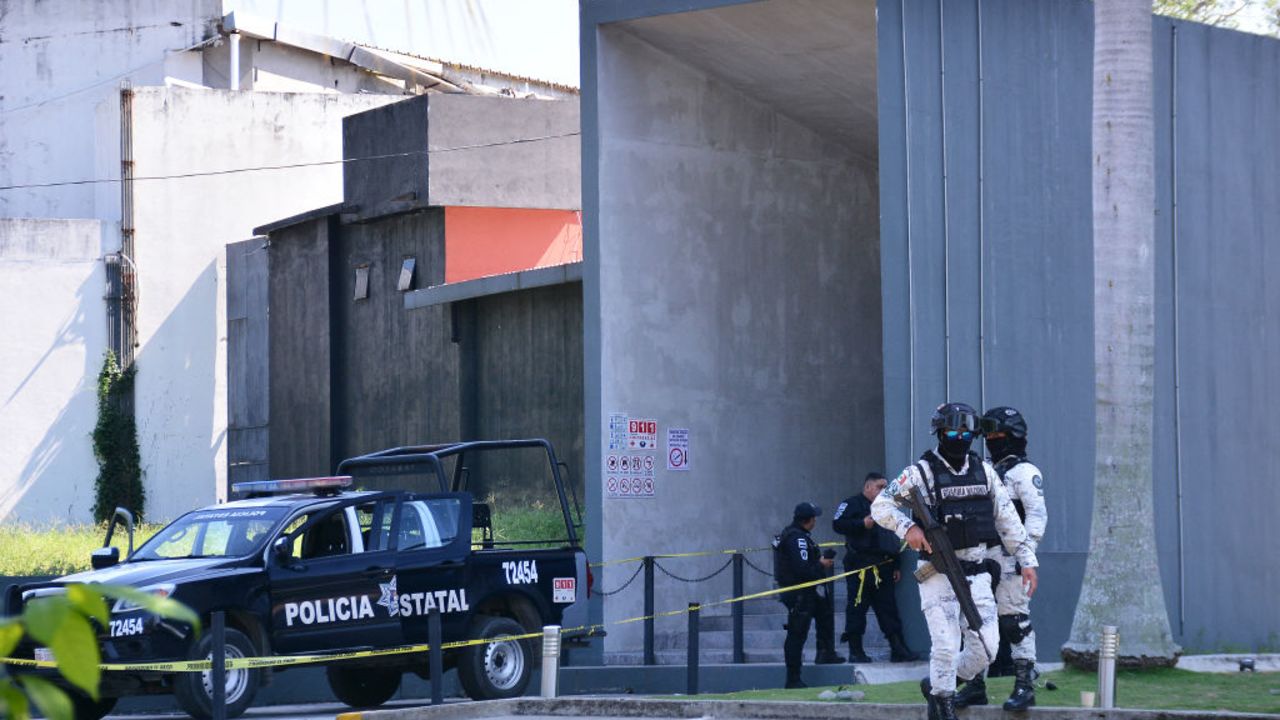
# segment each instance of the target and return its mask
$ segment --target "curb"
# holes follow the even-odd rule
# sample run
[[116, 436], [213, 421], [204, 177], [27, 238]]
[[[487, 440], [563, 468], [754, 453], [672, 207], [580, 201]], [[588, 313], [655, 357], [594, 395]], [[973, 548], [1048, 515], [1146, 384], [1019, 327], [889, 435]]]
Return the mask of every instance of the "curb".
[[[530, 716], [640, 718], [732, 718], [746, 720], [793, 720], [797, 718], [812, 718], [816, 720], [922, 720], [926, 717], [925, 704], [902, 705], [850, 703], [664, 700], [609, 697], [590, 698], [525, 698], [400, 709], [344, 713], [337, 716], [339, 720], [470, 720], [486, 718]], [[1234, 720], [1278, 720], [1280, 715], [1250, 713], [1127, 709], [1036, 708], [1022, 716], [1039, 720], [1182, 720], [1230, 718]], [[967, 718], [1009, 718], [1009, 714], [997, 706], [967, 708], [964, 713]]]

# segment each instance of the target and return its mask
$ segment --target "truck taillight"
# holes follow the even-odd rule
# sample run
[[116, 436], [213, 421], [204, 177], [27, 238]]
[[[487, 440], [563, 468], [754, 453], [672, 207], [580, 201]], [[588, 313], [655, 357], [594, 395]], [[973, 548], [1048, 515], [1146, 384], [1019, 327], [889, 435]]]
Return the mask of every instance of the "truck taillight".
[[594, 575], [588, 562], [586, 573], [587, 575], [587, 596], [589, 600], [591, 598], [594, 584]]

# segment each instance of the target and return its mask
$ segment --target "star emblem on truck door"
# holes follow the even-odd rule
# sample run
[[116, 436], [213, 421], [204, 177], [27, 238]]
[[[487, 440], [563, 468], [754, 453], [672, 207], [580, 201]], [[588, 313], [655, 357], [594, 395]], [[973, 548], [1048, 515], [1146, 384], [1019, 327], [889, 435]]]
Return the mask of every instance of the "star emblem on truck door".
[[394, 575], [392, 579], [389, 583], [379, 583], [381, 596], [377, 604], [386, 608], [390, 616], [394, 617], [398, 616], [399, 609], [398, 604], [397, 579]]

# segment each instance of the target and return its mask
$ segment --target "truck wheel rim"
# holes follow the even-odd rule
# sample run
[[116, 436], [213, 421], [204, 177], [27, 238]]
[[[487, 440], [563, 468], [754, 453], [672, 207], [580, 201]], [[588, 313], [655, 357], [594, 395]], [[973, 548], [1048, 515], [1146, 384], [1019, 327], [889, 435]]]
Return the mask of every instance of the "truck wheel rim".
[[484, 658], [484, 671], [490, 683], [495, 687], [502, 690], [508, 690], [515, 687], [523, 673], [525, 661], [524, 652], [518, 640], [504, 640], [491, 643], [486, 647]]
[[[230, 705], [240, 700], [248, 687], [250, 670], [246, 669], [225, 670], [225, 704]], [[204, 671], [202, 675], [202, 683], [205, 694], [212, 702], [213, 694], [213, 671]], [[225, 648], [225, 655], [227, 659], [236, 659], [245, 657], [239, 648], [228, 644]], [[212, 652], [206, 659], [212, 660]]]

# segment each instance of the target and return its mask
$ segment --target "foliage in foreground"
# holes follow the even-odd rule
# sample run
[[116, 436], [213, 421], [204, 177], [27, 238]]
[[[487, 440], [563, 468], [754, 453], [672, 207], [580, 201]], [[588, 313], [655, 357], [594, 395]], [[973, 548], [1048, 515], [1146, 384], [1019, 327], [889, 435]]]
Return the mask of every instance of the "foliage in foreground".
[[[0, 619], [0, 657], [9, 657], [25, 634], [51, 650], [59, 672], [67, 683], [94, 701], [99, 699], [100, 657], [94, 621], [102, 628], [109, 624], [108, 600], [125, 600], [150, 612], [191, 625], [197, 635], [200, 631], [199, 618], [187, 607], [173, 600], [149, 594], [130, 587], [100, 584], [90, 585], [74, 584], [67, 586], [65, 594], [36, 599], [27, 604], [20, 617]], [[48, 678], [22, 672], [21, 668], [0, 665], [0, 717], [24, 720], [30, 717], [32, 707], [51, 720], [73, 720], [74, 708], [72, 698]]]
[[[1121, 671], [1117, 673], [1117, 707], [1168, 710], [1230, 711], [1262, 713], [1280, 713], [1280, 694], [1273, 694], [1272, 690], [1280, 690], [1280, 673], [1249, 673], [1213, 674], [1174, 669], [1155, 669], [1143, 671]], [[1096, 673], [1067, 669], [1044, 674], [1040, 681], [1052, 681], [1059, 689], [1052, 691], [1037, 687], [1037, 705], [1041, 707], [1080, 707], [1081, 690], [1097, 691]], [[855, 686], [866, 695], [862, 703], [904, 704], [923, 704], [918, 679], [907, 682]], [[814, 701], [822, 690], [835, 688], [816, 687], [802, 690], [757, 690], [719, 695], [698, 695], [699, 699], [766, 700], [777, 701]], [[1007, 698], [1012, 689], [1013, 677], [988, 679], [987, 683], [990, 699], [995, 705]]]

